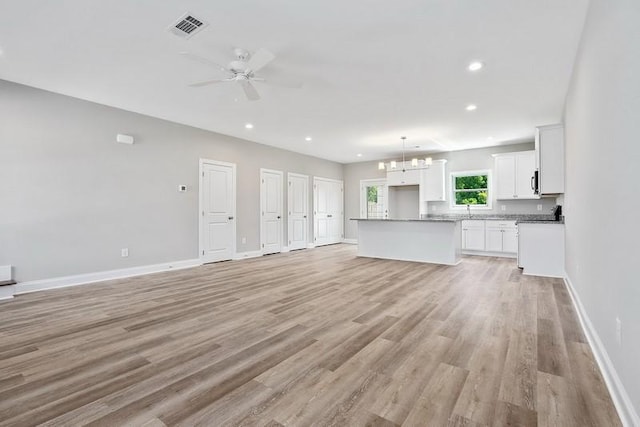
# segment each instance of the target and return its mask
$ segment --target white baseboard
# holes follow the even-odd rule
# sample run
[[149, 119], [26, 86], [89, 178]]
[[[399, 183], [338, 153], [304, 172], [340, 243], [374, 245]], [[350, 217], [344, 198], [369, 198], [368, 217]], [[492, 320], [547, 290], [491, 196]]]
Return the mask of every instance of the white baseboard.
[[460, 250], [463, 255], [486, 256], [492, 257], [513, 258], [517, 258], [517, 254], [513, 253], [499, 252], [484, 251], [466, 250]]
[[358, 240], [356, 239], [348, 239], [344, 238], [346, 239], [342, 239], [342, 243], [351, 244], [358, 244]]
[[261, 250], [257, 250], [255, 251], [239, 252], [234, 255], [233, 260], [239, 260], [259, 257], [263, 255]]
[[287, 246], [283, 246], [281, 250], [282, 253], [290, 252], [290, 248]]
[[3, 300], [7, 300], [12, 299], [15, 292], [16, 285], [8, 285], [4, 286], [0, 286], [0, 301]]
[[605, 347], [600, 339], [598, 334], [590, 320], [586, 311], [570, 279], [567, 275], [564, 280], [576, 309], [579, 319], [597, 363], [603, 375], [606, 384], [619, 415], [624, 426], [640, 426], [640, 419], [609, 357]]
[[310, 249], [314, 248], [317, 246], [313, 243], [308, 243], [307, 248]]
[[12, 266], [10, 265], [3, 265], [5, 266], [0, 266], [0, 282], [13, 280], [12, 279]]
[[150, 265], [114, 270], [68, 276], [46, 279], [23, 282], [16, 284], [15, 294], [21, 294], [38, 291], [86, 284], [109, 280], [124, 278], [153, 273], [194, 267], [202, 264], [199, 259], [181, 260], [180, 261]]

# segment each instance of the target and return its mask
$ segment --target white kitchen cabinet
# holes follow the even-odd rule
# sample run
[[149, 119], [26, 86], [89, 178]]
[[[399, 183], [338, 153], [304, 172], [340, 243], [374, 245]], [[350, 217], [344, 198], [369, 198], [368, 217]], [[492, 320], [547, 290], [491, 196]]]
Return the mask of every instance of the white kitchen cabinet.
[[420, 184], [420, 169], [408, 169], [403, 172], [400, 168], [399, 170], [389, 170], [387, 173], [387, 186], [393, 186], [416, 185]]
[[541, 126], [536, 128], [535, 141], [536, 167], [539, 173], [538, 183], [539, 189], [539, 195], [555, 195], [564, 193], [564, 167], [565, 157], [564, 128], [562, 124], [555, 125]]
[[517, 227], [515, 221], [506, 221], [486, 220], [486, 252], [508, 253], [513, 254], [517, 253]]
[[518, 236], [517, 227], [510, 229], [505, 229], [503, 232], [503, 253], [509, 253], [516, 254], [518, 250]]
[[523, 274], [551, 277], [564, 277], [565, 248], [564, 243], [564, 224], [558, 223], [520, 223], [518, 226], [518, 266], [523, 268]]
[[534, 175], [536, 167], [536, 151], [524, 151], [522, 152], [498, 154], [494, 155], [495, 161], [496, 187], [496, 197], [499, 200], [512, 199], [537, 199], [538, 197], [534, 192]]
[[439, 201], [446, 201], [445, 180], [445, 170], [446, 160], [434, 160], [428, 168], [421, 169], [420, 178], [420, 202]]
[[503, 230], [496, 228], [487, 227], [485, 233], [486, 244], [485, 247], [486, 251], [491, 252], [502, 252], [503, 246]]
[[462, 220], [462, 250], [485, 251], [485, 220]]

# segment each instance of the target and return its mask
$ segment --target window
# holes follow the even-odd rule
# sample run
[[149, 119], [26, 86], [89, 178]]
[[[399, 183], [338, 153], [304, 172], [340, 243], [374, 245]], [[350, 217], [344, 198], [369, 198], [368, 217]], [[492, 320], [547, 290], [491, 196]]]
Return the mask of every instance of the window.
[[489, 192], [490, 186], [490, 173], [487, 169], [482, 171], [476, 171], [456, 172], [451, 174], [452, 178], [452, 188], [453, 192], [452, 203], [452, 207], [465, 207], [468, 205], [474, 208], [490, 208], [491, 201]]

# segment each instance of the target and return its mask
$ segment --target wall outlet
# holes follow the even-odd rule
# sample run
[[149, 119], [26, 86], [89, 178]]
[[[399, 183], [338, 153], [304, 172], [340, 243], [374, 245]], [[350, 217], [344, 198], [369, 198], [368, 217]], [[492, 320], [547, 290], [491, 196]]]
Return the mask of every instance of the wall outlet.
[[616, 317], [616, 340], [618, 345], [621, 346], [622, 344], [622, 323], [619, 317]]
[[501, 205], [501, 211], [506, 211], [506, 205]]
[[121, 251], [121, 257], [128, 257], [129, 255], [129, 249], [127, 248], [122, 248]]
[[543, 204], [537, 204], [537, 211], [542, 211], [543, 206], [541, 205]]
[[246, 244], [246, 237], [242, 237], [241, 242], [242, 244]]

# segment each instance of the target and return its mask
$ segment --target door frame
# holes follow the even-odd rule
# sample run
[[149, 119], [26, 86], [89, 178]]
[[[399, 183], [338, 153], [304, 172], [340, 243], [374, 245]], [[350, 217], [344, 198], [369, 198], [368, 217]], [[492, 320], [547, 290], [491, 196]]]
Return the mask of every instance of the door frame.
[[[311, 215], [309, 195], [310, 194], [309, 189], [310, 182], [309, 175], [301, 174], [300, 173], [288, 172], [287, 175], [287, 210], [286, 208], [287, 216], [287, 237], [286, 241], [289, 242], [291, 234], [292, 228], [291, 220], [289, 214], [291, 206], [290, 187], [290, 177], [304, 178], [306, 181], [306, 188], [307, 196], [305, 201], [307, 214], [307, 221], [305, 235], [306, 233], [306, 240], [305, 245], [303, 249], [307, 249], [310, 242], [310, 223], [309, 221], [312, 215]], [[288, 244], [287, 246], [289, 250], [291, 249]]]
[[232, 233], [233, 237], [232, 242], [232, 259], [237, 255], [236, 246], [237, 219], [236, 210], [237, 193], [236, 184], [236, 164], [232, 163], [208, 159], [200, 158], [199, 161], [198, 186], [199, 190], [199, 207], [197, 215], [198, 215], [199, 220], [198, 253], [198, 259], [203, 262], [204, 254], [204, 241], [203, 237], [204, 225], [204, 191], [203, 187], [204, 169], [204, 165], [207, 164], [220, 166], [231, 167], [232, 171], [232, 189], [233, 193], [232, 208], [232, 215], [234, 218], [232, 228]]
[[389, 202], [388, 197], [388, 187], [386, 178], [375, 178], [373, 179], [364, 179], [360, 180], [360, 188], [359, 195], [360, 207], [359, 211], [360, 215], [360, 218], [367, 218], [366, 194], [364, 193], [364, 189], [372, 184], [381, 184], [385, 186], [384, 194], [385, 204], [385, 219], [388, 218], [388, 207]]
[[317, 232], [316, 215], [317, 207], [316, 188], [317, 180], [326, 181], [335, 183], [339, 183], [341, 186], [341, 220], [340, 222], [341, 226], [340, 239], [337, 243], [341, 243], [344, 239], [344, 181], [336, 179], [314, 176], [313, 179], [313, 190], [312, 194], [313, 200], [313, 238], [314, 246], [316, 246], [316, 238]]
[[264, 168], [260, 168], [260, 203], [259, 207], [260, 219], [260, 252], [264, 255], [264, 249], [263, 218], [262, 211], [264, 198], [263, 183], [262, 181], [263, 177], [263, 172], [266, 172], [275, 174], [280, 175], [281, 180], [280, 191], [281, 192], [280, 203], [281, 219], [280, 228], [280, 248], [279, 252], [274, 253], [280, 253], [283, 251], [284, 233], [284, 227], [282, 226], [284, 218], [284, 192], [283, 188], [284, 184], [284, 175], [283, 171], [276, 170]]

